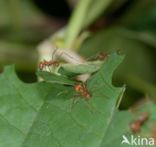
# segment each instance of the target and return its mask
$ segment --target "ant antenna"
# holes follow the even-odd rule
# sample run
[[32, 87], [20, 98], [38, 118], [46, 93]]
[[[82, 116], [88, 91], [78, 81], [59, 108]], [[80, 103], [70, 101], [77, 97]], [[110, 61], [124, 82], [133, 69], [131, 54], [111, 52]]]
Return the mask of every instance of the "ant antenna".
[[61, 55], [63, 59], [68, 62], [74, 64], [79, 64], [84, 62], [84, 59], [76, 54], [77, 53], [71, 52], [73, 51], [65, 50], [67, 51], [63, 51], [60, 53], [60, 57]]
[[58, 48], [56, 47], [57, 48], [53, 50], [52, 55], [52, 61], [55, 60], [55, 55], [56, 57]]
[[52, 54], [52, 60], [55, 60], [55, 58], [61, 58], [65, 60], [66, 62], [75, 64], [79, 64], [84, 62], [84, 59], [83, 58], [79, 56], [75, 53], [69, 50], [65, 50], [56, 48], [57, 49], [53, 49]]

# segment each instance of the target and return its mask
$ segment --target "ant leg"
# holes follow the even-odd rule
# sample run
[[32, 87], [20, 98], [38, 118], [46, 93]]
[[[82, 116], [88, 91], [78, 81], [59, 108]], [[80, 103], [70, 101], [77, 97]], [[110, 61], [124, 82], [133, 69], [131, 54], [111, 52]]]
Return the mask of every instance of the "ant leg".
[[[71, 55], [69, 54], [70, 52], [69, 53], [63, 52], [61, 54], [62, 57], [64, 54], [64, 59], [66, 59], [68, 61], [70, 62], [68, 63], [72, 63], [79, 64], [84, 62], [84, 60], [76, 55], [76, 54]], [[72, 54], [72, 53], [71, 52], [71, 54]]]
[[70, 111], [72, 111], [73, 107], [80, 99], [79, 95], [76, 95], [72, 98], [71, 99]]
[[49, 72], [52, 72], [50, 66], [48, 64], [47, 68], [48, 67]]
[[[85, 100], [85, 102], [88, 108], [92, 115], [93, 114], [96, 110], [97, 111], [93, 105], [90, 104], [92, 103], [88, 103], [90, 102]], [[94, 111], [94, 110], [95, 110], [95, 111]]]
[[61, 90], [58, 94], [57, 92], [57, 96], [62, 96], [60, 95], [68, 94], [68, 91], [66, 90], [62, 91]]
[[84, 58], [83, 60], [82, 57], [79, 56], [75, 53], [71, 51], [66, 51], [68, 50], [64, 51], [61, 49], [57, 51], [57, 56], [62, 59], [69, 63], [79, 64], [84, 62]]

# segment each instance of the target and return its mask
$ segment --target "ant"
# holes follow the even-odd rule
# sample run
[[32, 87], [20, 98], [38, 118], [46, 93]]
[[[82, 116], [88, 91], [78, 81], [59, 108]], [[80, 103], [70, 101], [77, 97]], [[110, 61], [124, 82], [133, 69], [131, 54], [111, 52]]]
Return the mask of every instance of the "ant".
[[140, 132], [141, 126], [147, 121], [149, 117], [149, 113], [147, 112], [143, 112], [138, 118], [138, 119], [131, 123], [130, 127], [133, 133], [136, 133]]
[[42, 70], [46, 68], [47, 66], [50, 71], [50, 66], [58, 67], [60, 63], [58, 62], [60, 61], [53, 60], [54, 58], [54, 54], [56, 53], [57, 49], [55, 50], [54, 51], [52, 55], [52, 60], [48, 61], [46, 60], [40, 61], [39, 65], [38, 66], [40, 70]]
[[108, 59], [109, 54], [104, 52], [101, 52], [97, 54], [92, 56], [87, 59], [88, 60], [92, 61], [93, 60], [97, 60], [104, 61], [107, 57]]
[[49, 60], [51, 61], [48, 61], [44, 60], [40, 62], [38, 67], [39, 67], [40, 70], [42, 70], [47, 67], [49, 68], [49, 67], [53, 65], [54, 67], [58, 67], [60, 63], [57, 61]]
[[75, 91], [79, 93], [82, 97], [84, 97], [85, 100], [89, 100], [91, 97], [91, 95], [86, 86], [84, 83], [79, 83], [74, 86]]
[[[91, 99], [91, 94], [88, 90], [86, 84], [82, 82], [78, 83], [74, 85], [73, 85], [75, 92], [77, 92], [79, 95], [80, 96], [84, 99], [87, 103], [86, 103], [89, 109], [91, 109], [91, 114], [92, 112], [92, 110], [93, 106], [89, 104], [89, 100]], [[78, 99], [75, 99], [73, 102], [73, 104], [77, 102]], [[72, 104], [71, 107], [72, 109]]]
[[154, 139], [156, 144], [156, 127], [155, 125], [152, 131], [152, 136]]
[[[50, 68], [50, 66], [57, 67], [60, 65], [60, 62], [56, 60], [54, 60], [55, 55], [56, 56], [60, 58], [62, 55], [62, 58], [68, 62], [73, 62], [71, 63], [75, 62], [73, 63], [77, 62], [80, 63], [84, 60], [78, 58], [74, 53], [70, 52], [71, 53], [73, 54], [71, 55], [68, 53], [61, 51], [57, 49], [55, 49], [52, 54], [52, 59], [50, 61], [44, 60], [39, 63], [38, 68], [41, 70], [45, 69], [47, 66], [49, 69], [50, 70], [49, 66]], [[75, 57], [76, 58], [73, 57], [74, 55]]]
[[98, 54], [96, 58], [96, 59], [101, 60], [106, 60], [104, 59], [108, 58], [109, 54], [108, 56], [108, 53], [102, 52]]

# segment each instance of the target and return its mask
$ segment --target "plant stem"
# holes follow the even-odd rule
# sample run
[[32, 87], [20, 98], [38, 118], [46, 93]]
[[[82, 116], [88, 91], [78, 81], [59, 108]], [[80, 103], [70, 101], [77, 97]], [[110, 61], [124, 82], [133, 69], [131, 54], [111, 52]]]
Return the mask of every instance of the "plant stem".
[[65, 48], [72, 49], [73, 51], [72, 45], [73, 45], [75, 40], [79, 34], [83, 27], [84, 21], [85, 20], [87, 15], [88, 9], [93, 0], [80, 0], [72, 15], [68, 25], [67, 31], [65, 37], [65, 45], [64, 43]]

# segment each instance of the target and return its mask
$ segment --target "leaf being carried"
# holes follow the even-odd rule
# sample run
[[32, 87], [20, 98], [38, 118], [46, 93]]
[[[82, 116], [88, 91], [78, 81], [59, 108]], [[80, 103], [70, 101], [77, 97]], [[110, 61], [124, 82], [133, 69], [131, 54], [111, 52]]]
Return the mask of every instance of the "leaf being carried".
[[90, 74], [98, 71], [100, 68], [103, 62], [104, 61], [93, 61], [91, 62], [87, 62], [80, 64], [62, 64], [59, 70], [57, 71], [62, 74], [63, 74], [63, 73], [67, 75], [71, 75], [86, 74]]
[[53, 83], [63, 84], [70, 85], [74, 85], [75, 83], [75, 81], [71, 80], [65, 76], [61, 75], [57, 75], [53, 73], [44, 71], [38, 71], [37, 73], [37, 77], [38, 76], [44, 79], [45, 81]]

